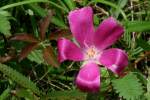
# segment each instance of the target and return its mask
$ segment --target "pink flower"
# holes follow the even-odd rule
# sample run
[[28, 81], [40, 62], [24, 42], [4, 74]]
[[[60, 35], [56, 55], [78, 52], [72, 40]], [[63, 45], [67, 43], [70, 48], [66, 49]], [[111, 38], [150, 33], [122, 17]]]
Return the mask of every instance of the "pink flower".
[[83, 64], [76, 78], [76, 84], [79, 89], [83, 91], [90, 92], [98, 92], [100, 87], [100, 72], [98, 64], [99, 65], [103, 65], [110, 70], [115, 73], [118, 74], [128, 65], [128, 58], [126, 53], [120, 49], [116, 48], [106, 49], [107, 48], [113, 44], [123, 34], [124, 30], [124, 28], [120, 25], [117, 22], [113, 17], [109, 17], [109, 18], [104, 20], [95, 31], [94, 29], [93, 22], [93, 12], [91, 7], [86, 7], [76, 10], [70, 12], [68, 17], [71, 31], [76, 40], [79, 44], [72, 43], [70, 40], [64, 38], [60, 38], [58, 41], [58, 58], [60, 62], [67, 60], [79, 61], [83, 61]]

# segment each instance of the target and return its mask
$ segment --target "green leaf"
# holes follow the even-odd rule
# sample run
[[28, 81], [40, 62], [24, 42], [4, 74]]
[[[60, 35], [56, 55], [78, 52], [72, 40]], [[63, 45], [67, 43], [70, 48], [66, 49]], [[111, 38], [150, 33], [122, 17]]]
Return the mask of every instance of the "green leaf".
[[147, 92], [145, 95], [145, 96], [147, 99], [145, 100], [150, 100], [150, 93]]
[[[70, 90], [70, 91], [67, 91], [67, 90], [66, 91], [53, 91], [53, 92], [50, 92], [48, 93], [46, 98], [58, 98], [62, 100], [66, 100], [65, 98], [71, 98], [72, 97], [72, 98], [78, 98], [78, 99], [81, 99], [86, 97], [86, 94], [82, 92], [76, 90]], [[57, 100], [57, 99], [56, 99]], [[68, 100], [68, 99], [67, 100]]]
[[75, 8], [76, 6], [74, 1], [72, 0], [64, 0], [65, 4], [66, 3], [70, 10], [76, 9]]
[[[48, 12], [44, 9], [37, 5], [32, 5], [34, 4], [30, 5], [32, 4], [28, 5], [29, 8], [35, 12], [35, 14], [39, 15], [39, 16], [43, 17], [47, 16]], [[51, 20], [51, 24], [52, 23], [64, 29], [68, 28], [67, 27], [64, 22], [64, 21], [61, 20], [55, 16], [53, 16]]]
[[150, 94], [150, 75], [147, 81], [148, 82], [147, 85], [147, 90]]
[[[120, 8], [124, 8], [128, 2], [128, 0], [120, 0], [118, 1], [118, 5]], [[117, 9], [112, 9], [112, 13], [114, 14], [115, 18], [119, 18], [118, 17], [120, 13], [121, 12]]]
[[33, 82], [23, 75], [10, 67], [6, 65], [0, 63], [0, 71], [2, 72], [7, 76], [20, 85], [31, 90], [33, 92], [39, 95], [40, 95], [40, 91], [39, 90]]
[[41, 54], [43, 54], [41, 50], [35, 50], [31, 52], [27, 57], [30, 61], [37, 62], [35, 63], [40, 64], [44, 63], [43, 55]]
[[118, 4], [121, 8], [125, 7], [125, 6], [128, 2], [128, 0], [119, 0]]
[[132, 50], [131, 49], [130, 55], [133, 56], [140, 54], [143, 50], [143, 48], [139, 47], [136, 48]]
[[107, 69], [105, 68], [101, 68], [100, 70], [102, 78], [103, 77], [109, 77], [109, 73]]
[[10, 23], [7, 17], [1, 14], [0, 15], [0, 33], [4, 34], [4, 35], [8, 36], [12, 35], [10, 34], [10, 30], [11, 28]]
[[66, 4], [65, 6], [65, 2], [64, 4], [63, 0], [58, 0], [59, 4], [60, 2], [60, 6], [61, 6], [69, 12], [69, 7], [68, 9]]
[[129, 49], [132, 45], [131, 42], [132, 44], [131, 33], [126, 31], [123, 35], [123, 39], [126, 43], [128, 46]]
[[87, 100], [99, 100], [100, 98], [99, 93], [88, 93], [86, 99]]
[[145, 97], [148, 99], [146, 100], [150, 100], [150, 75], [147, 80], [147, 94], [146, 92]]
[[11, 89], [9, 88], [7, 88], [7, 89], [3, 91], [3, 92], [0, 96], [0, 100], [7, 100], [8, 96], [9, 97]]
[[5, 44], [4, 40], [0, 40], [0, 49], [4, 48]]
[[129, 74], [125, 76], [125, 77], [121, 79], [117, 79], [112, 81], [112, 84], [117, 93], [119, 93], [119, 96], [122, 97], [127, 100], [135, 100], [139, 98], [143, 93], [143, 91], [142, 84], [138, 81], [140, 80], [136, 77], [137, 76], [132, 73], [129, 73]]
[[29, 100], [35, 100], [34, 95], [31, 91], [28, 91], [24, 89], [19, 89], [21, 90], [16, 90], [16, 96], [23, 98], [25, 98]]
[[67, 25], [61, 20], [54, 16], [53, 16], [51, 20], [52, 23], [64, 29], [67, 29]]
[[139, 45], [143, 50], [148, 51], [150, 50], [150, 44], [144, 40], [142, 39], [138, 39], [137, 41], [137, 45]]
[[32, 10], [33, 10], [35, 14], [40, 15], [42, 17], [48, 16], [47, 15], [47, 11], [39, 6], [34, 4], [28, 4], [27, 7]]
[[98, 15], [94, 15], [94, 23], [97, 27], [99, 24], [99, 19]]
[[150, 31], [150, 21], [127, 21], [123, 23], [125, 27], [128, 32], [145, 32]]
[[46, 2], [52, 5], [57, 8], [58, 8], [63, 11], [65, 12], [69, 12], [67, 11], [69, 10], [65, 9], [56, 3], [48, 0], [23, 0], [25, 1], [21, 1], [16, 3], [8, 4], [4, 6], [0, 7], [0, 10], [4, 10], [10, 8], [23, 5], [32, 3], [45, 2], [46, 4]]
[[11, 15], [8, 11], [0, 10], [0, 15], [7, 16], [11, 16]]
[[127, 20], [126, 14], [124, 12], [120, 7], [121, 6], [119, 6], [113, 2], [107, 1], [109, 0], [93, 0], [88, 4], [95, 3], [101, 3], [109, 6], [113, 8], [118, 10], [118, 12], [120, 12], [125, 20]]

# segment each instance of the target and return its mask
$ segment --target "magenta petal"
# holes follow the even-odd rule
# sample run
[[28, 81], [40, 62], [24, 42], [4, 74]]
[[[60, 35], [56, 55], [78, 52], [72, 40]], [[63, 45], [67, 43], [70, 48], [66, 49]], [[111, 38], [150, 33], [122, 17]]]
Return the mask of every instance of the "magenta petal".
[[111, 48], [113, 49], [104, 50], [102, 54], [101, 55], [100, 59], [100, 63], [105, 66], [112, 71], [117, 74], [121, 73], [123, 70], [128, 64], [128, 58], [126, 53], [120, 49], [115, 48]]
[[90, 44], [93, 42], [91, 41], [94, 33], [93, 18], [93, 12], [91, 7], [83, 7], [85, 8], [78, 9], [70, 12], [68, 18], [70, 26], [71, 31], [76, 40], [77, 40], [82, 48], [83, 46], [84, 48], [85, 44]]
[[124, 31], [124, 28], [120, 25], [118, 24], [116, 20], [112, 17], [108, 17], [110, 18], [104, 20], [97, 29], [94, 37], [94, 41], [93, 41], [96, 47], [100, 49], [104, 49], [111, 45], [117, 40], [120, 38], [118, 37], [122, 37], [121, 36]]
[[73, 43], [71, 41], [64, 38], [60, 38], [58, 41], [58, 60], [61, 62], [65, 61], [63, 60], [68, 60], [79, 61], [83, 60], [83, 54], [80, 48], [78, 47]]
[[100, 73], [98, 65], [94, 63], [89, 63], [84, 65], [83, 65], [78, 74], [76, 80], [76, 84], [79, 89], [86, 92], [97, 92], [99, 91], [100, 83]]

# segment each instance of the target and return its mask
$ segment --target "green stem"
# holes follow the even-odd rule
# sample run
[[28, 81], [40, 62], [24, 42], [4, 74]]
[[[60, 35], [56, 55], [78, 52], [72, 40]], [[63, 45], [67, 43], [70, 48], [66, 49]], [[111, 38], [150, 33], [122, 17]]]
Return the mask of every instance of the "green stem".
[[26, 4], [34, 3], [41, 2], [47, 2], [56, 7], [66, 12], [69, 12], [67, 11], [69, 10], [65, 9], [59, 5], [53, 2], [46, 0], [30, 0], [26, 1], [23, 1], [11, 4], [1, 7], [0, 6], [0, 10], [3, 10], [15, 7], [20, 6]]

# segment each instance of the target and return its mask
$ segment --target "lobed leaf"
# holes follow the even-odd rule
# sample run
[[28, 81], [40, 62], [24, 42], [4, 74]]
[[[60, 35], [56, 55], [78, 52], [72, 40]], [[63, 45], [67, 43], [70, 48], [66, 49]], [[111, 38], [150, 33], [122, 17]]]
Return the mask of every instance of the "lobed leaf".
[[49, 39], [52, 40], [56, 40], [61, 37], [67, 38], [70, 39], [72, 38], [72, 35], [69, 30], [67, 30], [61, 29], [63, 30], [59, 30], [55, 32], [50, 34]]
[[20, 73], [8, 66], [0, 63], [0, 71], [2, 72], [7, 76], [17, 83], [23, 87], [30, 89], [30, 90], [38, 95], [40, 95], [40, 91], [39, 90], [33, 82], [26, 77], [24, 76]]
[[38, 46], [38, 43], [32, 43], [28, 45], [24, 48], [22, 50], [20, 54], [19, 59], [20, 61], [24, 59], [28, 54]]
[[27, 57], [30, 61], [37, 62], [35, 63], [40, 64], [44, 63], [44, 60], [42, 55], [42, 51], [40, 50], [33, 50], [32, 53], [31, 51]]
[[35, 100], [34, 94], [30, 91], [25, 89], [20, 89], [15, 91], [17, 92], [15, 93], [17, 97], [24, 98], [28, 100]]
[[43, 57], [47, 63], [55, 67], [59, 67], [59, 63], [58, 62], [55, 55], [54, 56], [53, 48], [50, 46], [49, 46], [43, 50]]
[[9, 39], [12, 40], [16, 40], [28, 42], [38, 42], [38, 41], [33, 35], [25, 33], [21, 34], [19, 34], [14, 36]]
[[52, 15], [52, 12], [50, 11], [49, 10], [48, 14], [43, 20], [40, 24], [40, 36], [42, 40], [45, 38], [45, 34], [48, 27], [49, 26]]
[[0, 15], [0, 33], [1, 33], [7, 36], [7, 37], [10, 36], [11, 36], [10, 31], [11, 28], [10, 23], [7, 17], [1, 14]]
[[5, 100], [9, 97], [11, 89], [9, 88], [7, 88], [7, 89], [3, 91], [3, 92], [0, 96], [0, 100]]
[[129, 73], [129, 74], [125, 76], [125, 77], [121, 79], [117, 79], [112, 81], [112, 84], [117, 93], [119, 93], [119, 96], [122, 97], [127, 100], [135, 100], [139, 98], [143, 93], [143, 89], [142, 84], [138, 81], [140, 80], [136, 77], [137, 76], [132, 73]]
[[147, 99], [148, 100], [150, 100], [150, 75], [147, 80], [147, 93], [145, 95]]

